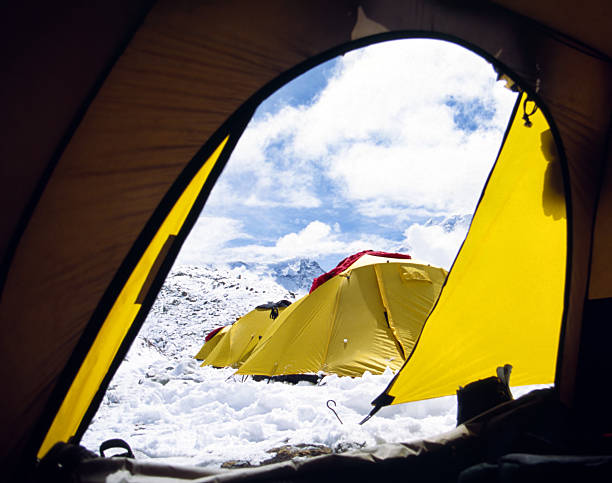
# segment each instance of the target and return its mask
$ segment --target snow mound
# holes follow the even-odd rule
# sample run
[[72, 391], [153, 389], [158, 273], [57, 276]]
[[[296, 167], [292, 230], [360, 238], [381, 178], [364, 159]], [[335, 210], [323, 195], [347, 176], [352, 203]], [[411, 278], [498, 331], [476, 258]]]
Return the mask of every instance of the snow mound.
[[[96, 449], [103, 440], [119, 437], [129, 442], [137, 458], [163, 458], [166, 462], [216, 467], [229, 460], [245, 460], [255, 465], [271, 457], [269, 450], [283, 445], [321, 444], [338, 451], [348, 448], [372, 446], [379, 443], [406, 441], [445, 431], [454, 426], [456, 409], [454, 398], [443, 398], [434, 405], [416, 403], [383, 409], [364, 426], [358, 424], [371, 408], [370, 403], [386, 386], [393, 376], [391, 372], [376, 376], [367, 373], [361, 378], [326, 376], [318, 386], [309, 383], [289, 384], [260, 382], [234, 375], [234, 370], [199, 367], [198, 362], [188, 358], [170, 359], [139, 339], [116, 375], [93, 422], [81, 443], [91, 449]], [[327, 406], [328, 400], [333, 400], [340, 422]]]

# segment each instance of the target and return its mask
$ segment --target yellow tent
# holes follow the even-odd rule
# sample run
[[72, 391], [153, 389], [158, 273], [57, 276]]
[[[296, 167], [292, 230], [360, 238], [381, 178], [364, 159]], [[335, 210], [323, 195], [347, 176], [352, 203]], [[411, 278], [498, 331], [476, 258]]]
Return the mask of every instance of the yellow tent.
[[[468, 235], [452, 268], [437, 305], [425, 325], [418, 343], [409, 360], [384, 392], [374, 402], [374, 413], [381, 406], [454, 394], [458, 387], [495, 374], [496, 367], [511, 364], [513, 368], [512, 385], [552, 383], [554, 379], [564, 303], [567, 245], [566, 241], [567, 219], [560, 164], [550, 127], [541, 111], [532, 109], [524, 95], [519, 100], [504, 143], [474, 216]], [[491, 266], [501, 275], [495, 281], [489, 277]], [[514, 256], [512, 246], [520, 250], [520, 257]], [[528, 121], [523, 117], [523, 105], [529, 114]]]
[[[204, 344], [198, 355], [202, 355], [202, 366], [207, 365], [218, 367], [223, 367], [227, 366], [238, 367], [251, 353], [261, 339], [264, 333], [275, 319], [289, 306], [288, 302], [284, 304], [273, 304], [260, 306], [237, 320], [233, 325], [225, 327], [217, 334], [209, 341]], [[215, 344], [208, 350], [207, 345], [216, 340]]]
[[447, 273], [444, 269], [411, 260], [364, 255], [346, 269], [288, 308], [270, 328], [251, 355], [238, 370], [238, 374], [271, 375], [305, 373], [321, 371], [349, 376], [359, 376], [365, 372], [382, 373], [387, 366], [397, 371], [411, 352], [420, 333], [424, 322], [439, 294]]
[[200, 360], [204, 360], [210, 353], [219, 343], [224, 337], [231, 328], [233, 326], [229, 325], [220, 328], [213, 336], [204, 343], [197, 354], [194, 357], [195, 359]]

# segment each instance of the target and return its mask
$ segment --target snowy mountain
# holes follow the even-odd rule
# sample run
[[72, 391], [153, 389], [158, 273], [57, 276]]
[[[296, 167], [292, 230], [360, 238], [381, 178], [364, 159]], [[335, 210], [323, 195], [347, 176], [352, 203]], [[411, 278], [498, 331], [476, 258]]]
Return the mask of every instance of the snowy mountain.
[[323, 274], [324, 270], [319, 265], [316, 261], [305, 259], [295, 259], [287, 262], [278, 263], [270, 265], [271, 274], [276, 282], [288, 290], [297, 292], [308, 291], [312, 284], [313, 279]]
[[471, 222], [473, 214], [467, 214], [461, 215], [457, 214], [449, 216], [441, 217], [435, 217], [431, 218], [426, 222], [424, 226], [431, 226], [438, 225], [442, 227], [446, 233], [451, 232], [455, 230], [460, 227], [467, 227]]
[[324, 273], [318, 262], [313, 260], [300, 258], [297, 258], [286, 261], [268, 264], [250, 264], [240, 261], [228, 263], [228, 266], [232, 269], [241, 268], [248, 271], [256, 273], [264, 277], [270, 277], [287, 290], [298, 293], [304, 293], [308, 292], [312, 284], [313, 279]]
[[139, 335], [143, 339], [166, 356], [174, 358], [195, 354], [203, 342], [206, 334], [214, 328], [230, 324], [253, 309], [258, 305], [283, 299], [294, 301], [306, 293], [301, 287], [304, 283], [303, 272], [298, 269], [294, 274], [289, 268], [285, 281], [294, 291], [289, 290], [278, 284], [275, 280], [278, 268], [257, 267], [256, 271], [246, 264], [233, 264], [226, 268], [219, 266], [180, 266], [173, 269], [168, 276]]

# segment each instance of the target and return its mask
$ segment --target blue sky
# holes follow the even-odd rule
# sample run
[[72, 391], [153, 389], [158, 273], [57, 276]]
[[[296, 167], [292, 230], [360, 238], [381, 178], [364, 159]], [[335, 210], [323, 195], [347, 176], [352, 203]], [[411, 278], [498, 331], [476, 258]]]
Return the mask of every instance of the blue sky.
[[516, 96], [497, 81], [493, 67], [475, 54], [448, 42], [421, 39], [386, 42], [348, 53], [319, 66], [282, 88], [261, 105], [238, 144], [180, 254], [178, 263], [275, 262], [298, 257], [314, 258], [327, 270], [352, 252], [368, 249], [408, 252], [418, 259], [449, 268], [463, 239], [480, 193], [497, 154]]
[[339, 67], [341, 58], [337, 57], [321, 64], [314, 68], [309, 70], [293, 81], [287, 84], [273, 94], [263, 103], [259, 107], [255, 115], [255, 121], [267, 115], [273, 115], [287, 105], [295, 106], [311, 104], [316, 97], [326, 86], [328, 81]]

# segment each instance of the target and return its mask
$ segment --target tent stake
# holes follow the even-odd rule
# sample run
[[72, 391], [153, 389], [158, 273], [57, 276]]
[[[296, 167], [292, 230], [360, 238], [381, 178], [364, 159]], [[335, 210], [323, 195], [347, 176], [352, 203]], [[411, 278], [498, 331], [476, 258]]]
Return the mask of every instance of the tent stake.
[[342, 420], [340, 418], [335, 410], [335, 409], [330, 406], [330, 403], [333, 403], [334, 407], [336, 406], [336, 402], [334, 400], [330, 399], [331, 400], [328, 400], [326, 404], [329, 410], [332, 411], [340, 423], [341, 424], [343, 424]]

